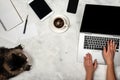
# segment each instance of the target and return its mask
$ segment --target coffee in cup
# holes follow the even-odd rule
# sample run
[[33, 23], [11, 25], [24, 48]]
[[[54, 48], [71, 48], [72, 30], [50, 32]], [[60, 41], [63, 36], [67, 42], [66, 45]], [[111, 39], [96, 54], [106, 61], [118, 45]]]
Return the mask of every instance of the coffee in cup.
[[69, 22], [67, 17], [62, 15], [57, 15], [56, 17], [55, 15], [52, 19], [52, 23], [51, 21], [52, 24], [51, 29], [56, 32], [64, 32], [68, 29], [69, 25]]

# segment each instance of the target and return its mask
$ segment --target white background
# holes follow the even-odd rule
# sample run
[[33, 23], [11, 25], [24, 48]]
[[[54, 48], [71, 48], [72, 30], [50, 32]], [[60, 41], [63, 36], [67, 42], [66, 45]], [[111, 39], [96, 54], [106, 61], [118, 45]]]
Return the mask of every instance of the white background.
[[[78, 41], [79, 31], [83, 13], [84, 8], [84, 4], [88, 3], [95, 4], [117, 5], [120, 5], [120, 0], [79, 0], [79, 2], [77, 12], [76, 14], [73, 14], [66, 12], [67, 8], [68, 0], [44, 0], [47, 2], [54, 12], [54, 13], [43, 21], [40, 21], [39, 19], [31, 9], [29, 5], [28, 4], [29, 0], [12, 0], [24, 22], [27, 14], [29, 14], [28, 23], [26, 33], [24, 36], [22, 32], [24, 28], [24, 23], [20, 25], [12, 30], [8, 32], [2, 32], [1, 30], [0, 34], [1, 38], [0, 39], [0, 46], [11, 47], [18, 46], [16, 45], [20, 44], [24, 45], [24, 49], [31, 58], [32, 59], [31, 64], [32, 62], [32, 68], [30, 71], [21, 73], [21, 74], [11, 79], [12, 80], [84, 80], [85, 78], [85, 72], [83, 64], [77, 62]], [[67, 16], [70, 22], [70, 26], [68, 30], [67, 31], [63, 33], [59, 33], [53, 32], [50, 28], [51, 24], [50, 21], [55, 15], [63, 15]], [[95, 73], [94, 80], [105, 80], [106, 76], [106, 66], [104, 65], [99, 65]], [[120, 68], [119, 66], [115, 68], [118, 80], [120, 80]]]

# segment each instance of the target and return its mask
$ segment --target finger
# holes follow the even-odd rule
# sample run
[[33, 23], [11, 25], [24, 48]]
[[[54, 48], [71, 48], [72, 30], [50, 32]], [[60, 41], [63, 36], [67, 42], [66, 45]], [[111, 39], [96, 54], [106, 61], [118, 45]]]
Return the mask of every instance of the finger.
[[94, 60], [94, 66], [93, 64], [94, 68], [95, 69], [96, 69], [98, 65], [97, 59]]
[[103, 56], [106, 52], [106, 47], [103, 47]]
[[92, 56], [89, 52], [88, 57], [89, 55], [89, 62], [91, 65], [92, 61]]
[[88, 64], [89, 64], [89, 54], [87, 53], [85, 57], [85, 63]]
[[110, 40], [110, 46], [113, 46], [113, 40]]
[[114, 41], [112, 43], [112, 49], [111, 47], [112, 54], [115, 54], [117, 45], [116, 45]]
[[87, 52], [86, 57], [87, 61], [89, 58], [89, 54]]
[[113, 50], [114, 48], [113, 49], [114, 45], [113, 40], [110, 40], [110, 44], [109, 42], [110, 46], [109, 45], [110, 50]]
[[113, 41], [112, 45], [113, 43], [113, 50], [115, 47], [115, 42]]
[[113, 53], [115, 53], [117, 45], [116, 46], [115, 42], [113, 42]]
[[107, 41], [107, 51], [111, 50], [110, 49], [110, 41]]
[[116, 50], [117, 44], [115, 44], [114, 53]]
[[89, 58], [88, 53], [87, 53], [84, 58], [84, 64], [85, 66], [89, 64]]
[[117, 43], [116, 45], [114, 41], [113, 44], [113, 46], [116, 51]]
[[92, 60], [92, 56], [89, 52], [89, 59]]

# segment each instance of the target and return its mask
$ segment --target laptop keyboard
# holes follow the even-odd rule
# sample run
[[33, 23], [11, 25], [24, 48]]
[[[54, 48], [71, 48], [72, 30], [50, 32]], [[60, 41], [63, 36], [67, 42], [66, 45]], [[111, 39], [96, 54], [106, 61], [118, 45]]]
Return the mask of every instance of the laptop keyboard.
[[89, 49], [102, 50], [104, 46], [108, 45], [107, 44], [108, 39], [109, 40], [113, 40], [117, 45], [116, 49], [119, 49], [119, 39], [117, 38], [109, 38], [103, 37], [89, 36], [85, 36], [84, 47], [85, 49]]

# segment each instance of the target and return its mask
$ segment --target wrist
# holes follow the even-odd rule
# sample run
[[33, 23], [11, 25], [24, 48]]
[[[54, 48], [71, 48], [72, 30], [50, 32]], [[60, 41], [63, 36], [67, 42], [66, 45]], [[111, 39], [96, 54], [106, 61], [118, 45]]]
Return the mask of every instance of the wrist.
[[93, 74], [94, 74], [94, 71], [93, 70], [89, 70], [85, 72], [87, 73], [85, 74], [90, 74], [88, 75]]
[[93, 78], [94, 72], [87, 72], [86, 75], [86, 80], [93, 80]]
[[113, 69], [114, 68], [114, 64], [108, 64], [107, 66], [108, 68], [112, 68]]
[[114, 62], [109, 62], [111, 63], [107, 63], [108, 66], [114, 66]]

